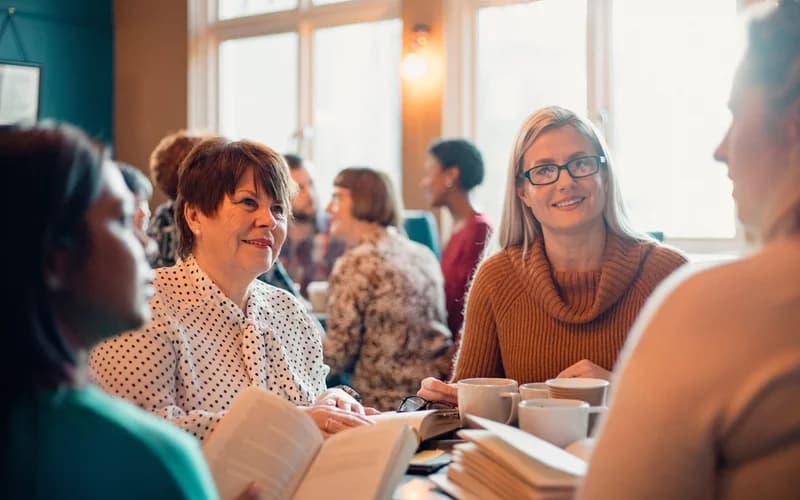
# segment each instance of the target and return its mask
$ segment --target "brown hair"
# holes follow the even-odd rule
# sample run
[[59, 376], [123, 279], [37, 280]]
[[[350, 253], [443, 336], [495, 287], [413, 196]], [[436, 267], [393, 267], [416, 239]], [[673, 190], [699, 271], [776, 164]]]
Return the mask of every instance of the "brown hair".
[[178, 253], [181, 258], [186, 258], [192, 251], [194, 244], [194, 236], [185, 219], [184, 210], [187, 205], [196, 208], [206, 216], [214, 216], [226, 196], [232, 195], [241, 179], [249, 169], [253, 169], [257, 189], [262, 188], [277, 202], [283, 205], [287, 217], [291, 217], [291, 200], [295, 193], [296, 188], [289, 175], [288, 168], [282, 156], [266, 146], [251, 141], [240, 141], [232, 142], [219, 136], [205, 139], [195, 147], [182, 163], [180, 169], [175, 214], [179, 238]]
[[151, 177], [154, 183], [173, 201], [177, 198], [179, 168], [182, 162], [196, 145], [209, 135], [182, 130], [165, 136], [151, 153], [149, 163]]
[[376, 223], [384, 227], [393, 226], [400, 228], [400, 219], [402, 211], [402, 205], [395, 191], [391, 180], [386, 174], [367, 167], [350, 167], [339, 172], [334, 180], [334, 186], [349, 189], [352, 199], [352, 214], [356, 219]]

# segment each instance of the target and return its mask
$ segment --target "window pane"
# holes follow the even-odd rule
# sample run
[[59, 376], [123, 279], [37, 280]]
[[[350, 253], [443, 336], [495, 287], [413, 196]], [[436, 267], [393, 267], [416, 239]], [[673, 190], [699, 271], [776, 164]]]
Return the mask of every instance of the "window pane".
[[741, 50], [740, 26], [736, 18], [736, 2], [732, 0], [674, 0], [653, 5], [639, 0], [615, 0], [613, 13], [614, 108], [612, 112], [614, 126], [615, 158], [624, 195], [636, 226], [642, 229], [664, 231], [668, 237], [733, 237], [735, 233], [734, 211], [730, 185], [724, 166], [713, 161], [712, 152], [724, 133], [729, 120], [726, 105], [733, 72]]
[[218, 0], [218, 15], [219, 19], [226, 19], [238, 17], [296, 9], [298, 5], [298, 0]]
[[298, 127], [297, 112], [297, 33], [281, 34], [224, 41], [220, 46], [219, 83], [219, 115], [220, 133], [234, 139], [246, 138], [262, 142], [282, 153], [293, 146], [296, 140], [292, 137]]
[[313, 158], [317, 173], [317, 189], [324, 204], [329, 199], [335, 174], [344, 167], [360, 165], [373, 167], [389, 174], [400, 192], [400, 86], [401, 20], [389, 20], [322, 29], [315, 31], [313, 42], [313, 95], [314, 117]]
[[483, 154], [487, 172], [483, 185], [476, 189], [475, 200], [495, 223], [499, 223], [501, 213], [509, 158], [515, 136], [524, 119], [535, 110], [548, 105], [557, 104], [585, 114], [587, 106], [586, 64], [586, 0], [543, 0], [526, 4], [479, 9], [478, 20], [478, 47], [476, 101], [476, 141]]

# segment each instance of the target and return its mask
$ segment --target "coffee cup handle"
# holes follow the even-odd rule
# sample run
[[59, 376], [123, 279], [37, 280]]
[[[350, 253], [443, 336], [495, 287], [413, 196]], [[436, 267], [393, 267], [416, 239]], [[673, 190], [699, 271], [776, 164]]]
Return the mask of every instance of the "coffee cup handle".
[[505, 423], [506, 425], [510, 425], [516, 420], [517, 416], [517, 411], [518, 405], [520, 401], [520, 394], [517, 392], [506, 392], [501, 394], [501, 397], [507, 398], [511, 398], [511, 408], [509, 416]]

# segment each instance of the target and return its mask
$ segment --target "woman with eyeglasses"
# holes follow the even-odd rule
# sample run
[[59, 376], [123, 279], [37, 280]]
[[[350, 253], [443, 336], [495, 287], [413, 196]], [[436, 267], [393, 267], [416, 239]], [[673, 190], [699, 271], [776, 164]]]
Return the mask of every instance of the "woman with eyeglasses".
[[[680, 254], [631, 229], [625, 214], [608, 151], [595, 127], [571, 111], [558, 107], [549, 107], [533, 113], [520, 128], [511, 156], [504, 209], [499, 230], [500, 250], [481, 264], [468, 295], [462, 341], [456, 360], [453, 381], [473, 377], [508, 377], [521, 382], [534, 382], [556, 377], [584, 377], [607, 378], [637, 314], [656, 285], [687, 260]], [[417, 394], [426, 399], [456, 402], [456, 386], [428, 377]]]
[[682, 272], [654, 294], [632, 334], [618, 366], [619, 378], [607, 418], [599, 437], [582, 492], [586, 499], [674, 499], [678, 498], [797, 499], [800, 486], [800, 1], [786, 0], [760, 14], [750, 23], [748, 46], [734, 82], [729, 102], [732, 115], [731, 125], [714, 156], [726, 164], [740, 221], [761, 240], [762, 248], [750, 257], [693, 274]]

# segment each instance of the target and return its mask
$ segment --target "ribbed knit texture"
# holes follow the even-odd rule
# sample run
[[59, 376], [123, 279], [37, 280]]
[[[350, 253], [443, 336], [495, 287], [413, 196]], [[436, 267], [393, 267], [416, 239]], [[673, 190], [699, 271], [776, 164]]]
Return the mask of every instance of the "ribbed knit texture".
[[686, 261], [685, 257], [672, 249], [650, 242], [627, 242], [609, 232], [602, 266], [599, 271], [575, 272], [554, 272], [546, 255], [542, 239], [536, 239], [526, 256], [519, 247], [502, 251], [488, 258], [479, 268], [468, 296], [462, 342], [456, 361], [453, 381], [465, 378], [494, 376], [512, 378], [521, 383], [542, 381], [556, 376], [565, 368], [584, 358], [608, 370], [612, 369], [630, 328], [644, 303], [657, 284]]

